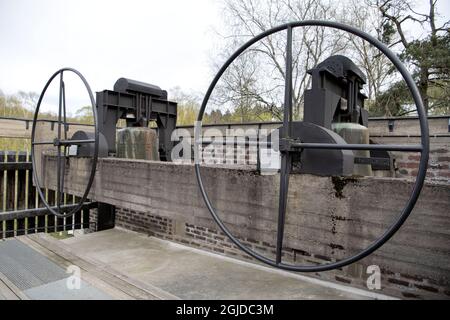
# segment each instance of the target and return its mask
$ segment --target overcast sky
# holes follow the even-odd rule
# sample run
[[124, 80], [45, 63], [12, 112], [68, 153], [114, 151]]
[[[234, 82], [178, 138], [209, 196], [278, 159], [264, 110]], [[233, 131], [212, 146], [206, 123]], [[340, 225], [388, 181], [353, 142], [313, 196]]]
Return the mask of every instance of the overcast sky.
[[117, 1], [111, 0], [0, 0], [0, 90], [9, 95], [19, 90], [40, 92], [46, 81], [55, 71], [64, 66], [74, 67], [84, 74], [94, 91], [111, 89], [118, 78], [125, 77], [155, 84], [165, 89], [169, 89], [178, 86], [186, 90], [204, 91], [211, 79], [210, 54], [212, 46], [213, 29], [219, 19], [216, 0], [157, 0], [140, 1], [136, 0]]
[[[74, 67], [83, 73], [94, 91], [112, 88], [116, 80], [122, 76], [158, 85], [164, 89], [169, 89], [178, 86], [187, 91], [193, 91], [203, 94], [213, 76], [210, 67], [214, 45], [219, 41], [213, 30], [220, 29], [221, 18], [219, 0], [142, 0], [0, 0], [0, 89], [7, 94], [13, 94], [20, 90], [39, 92], [52, 73], [63, 66]], [[439, 13], [450, 13], [450, 0], [440, 0]], [[425, 4], [429, 1], [418, 0], [419, 4]]]

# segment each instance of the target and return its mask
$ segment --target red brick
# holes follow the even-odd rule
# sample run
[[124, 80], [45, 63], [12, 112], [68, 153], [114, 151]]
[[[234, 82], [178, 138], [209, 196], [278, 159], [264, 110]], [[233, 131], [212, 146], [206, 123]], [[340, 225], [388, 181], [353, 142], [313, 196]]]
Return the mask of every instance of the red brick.
[[437, 153], [440, 154], [448, 153], [449, 151], [446, 149], [442, 148], [440, 149], [435, 149], [430, 151], [431, 154]]
[[419, 289], [424, 290], [429, 292], [438, 293], [439, 291], [438, 289], [430, 286], [415, 284], [415, 288], [416, 287]]
[[421, 156], [419, 155], [410, 155], [408, 158], [409, 160], [420, 161]]
[[419, 164], [418, 162], [400, 162], [402, 163], [398, 163], [398, 167], [401, 168], [406, 168], [413, 169], [418, 168]]

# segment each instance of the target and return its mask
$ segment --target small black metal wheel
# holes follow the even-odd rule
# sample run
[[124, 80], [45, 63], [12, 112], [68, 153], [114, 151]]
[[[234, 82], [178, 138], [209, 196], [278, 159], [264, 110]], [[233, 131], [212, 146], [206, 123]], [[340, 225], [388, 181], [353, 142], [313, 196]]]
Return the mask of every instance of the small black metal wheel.
[[[300, 272], [320, 272], [340, 268], [358, 261], [371, 254], [385, 244], [400, 228], [409, 216], [414, 207], [419, 196], [425, 180], [429, 155], [429, 132], [427, 118], [419, 91], [412, 77], [397, 56], [384, 44], [370, 35], [351, 26], [335, 22], [314, 20], [287, 23], [274, 28], [260, 34], [249, 41], [241, 47], [226, 61], [217, 74], [210, 85], [200, 108], [197, 121], [200, 126], [210, 97], [217, 83], [232, 62], [253, 44], [275, 33], [286, 30], [287, 34], [285, 91], [283, 131], [279, 144], [290, 148], [280, 148], [281, 156], [280, 187], [276, 255], [275, 260], [270, 259], [248, 248], [238, 239], [233, 235], [221, 220], [209, 198], [202, 179], [199, 161], [194, 165], [198, 184], [206, 205], [214, 220], [235, 245], [252, 257], [271, 266], [281, 269]], [[387, 145], [353, 144], [302, 143], [295, 140], [290, 134], [292, 123], [292, 34], [294, 28], [308, 26], [326, 27], [344, 31], [357, 36], [367, 41], [386, 55], [399, 71], [407, 85], [415, 103], [419, 117], [421, 133], [421, 145]], [[314, 266], [293, 265], [282, 262], [282, 250], [289, 181], [291, 169], [292, 154], [305, 149], [350, 150], [379, 150], [409, 152], [421, 152], [419, 169], [412, 192], [404, 208], [393, 224], [385, 231], [383, 235], [362, 251], [352, 256], [336, 262]], [[195, 147], [197, 151], [201, 148], [202, 142], [195, 138]], [[201, 127], [196, 126], [197, 135], [201, 133]]]
[[[39, 98], [35, 112], [32, 126], [31, 143], [31, 154], [33, 170], [33, 178], [38, 193], [41, 200], [50, 212], [56, 216], [62, 218], [71, 216], [81, 209], [83, 205], [86, 201], [95, 176], [99, 147], [99, 136], [97, 114], [95, 100], [91, 89], [88, 83], [82, 74], [77, 70], [70, 68], [63, 68], [54, 73], [47, 82]], [[73, 73], [79, 77], [83, 83], [89, 95], [94, 121], [94, 139], [78, 140], [72, 140], [68, 139], [67, 134], [69, 124], [66, 117], [66, 101], [64, 77], [65, 72]], [[94, 150], [92, 158], [92, 165], [87, 185], [85, 190], [79, 201], [69, 209], [61, 203], [64, 192], [65, 161], [68, 157], [69, 147], [75, 145], [79, 146], [85, 144], [94, 144]], [[54, 79], [59, 76], [59, 104], [57, 126], [57, 137], [52, 141], [35, 141], [36, 127], [41, 104], [48, 88]], [[38, 170], [36, 161], [35, 146], [44, 145], [53, 146], [57, 148], [57, 167], [56, 206], [52, 207], [48, 202], [42, 190], [41, 183], [37, 174]]]

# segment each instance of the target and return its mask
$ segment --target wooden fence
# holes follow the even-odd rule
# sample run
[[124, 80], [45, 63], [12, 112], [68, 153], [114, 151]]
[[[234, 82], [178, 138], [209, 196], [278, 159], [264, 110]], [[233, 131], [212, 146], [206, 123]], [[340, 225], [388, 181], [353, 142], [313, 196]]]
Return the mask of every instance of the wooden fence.
[[[71, 217], [65, 218], [58, 218], [51, 214], [44, 206], [32, 181], [32, 166], [29, 152], [22, 152], [0, 151], [0, 239], [34, 233], [40, 232], [44, 232], [48, 233], [89, 228], [89, 211], [92, 206], [89, 204]], [[48, 203], [56, 205], [56, 191], [45, 189], [44, 192]], [[63, 204], [69, 206], [75, 204], [79, 199], [72, 195], [64, 194]]]

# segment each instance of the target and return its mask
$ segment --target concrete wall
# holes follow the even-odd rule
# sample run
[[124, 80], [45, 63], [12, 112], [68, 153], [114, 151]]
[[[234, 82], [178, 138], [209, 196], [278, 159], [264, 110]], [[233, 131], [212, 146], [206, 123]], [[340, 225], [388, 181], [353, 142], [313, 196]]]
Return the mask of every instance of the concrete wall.
[[[435, 181], [450, 182], [450, 116], [429, 117], [431, 149], [429, 167], [428, 180]], [[409, 118], [371, 118], [369, 122], [370, 135], [375, 142], [382, 144], [419, 143], [420, 129], [418, 119], [413, 117]], [[237, 152], [233, 149], [224, 150], [221, 156], [218, 149], [210, 147], [204, 154], [204, 158], [212, 161], [226, 157], [256, 167], [257, 162], [256, 147], [246, 148], [243, 152]], [[0, 137], [29, 138], [31, 134], [32, 121], [4, 119], [0, 120]], [[418, 167], [418, 154], [395, 153], [397, 169], [396, 177], [412, 177], [416, 175]], [[263, 123], [261, 124], [238, 124], [205, 126], [205, 128], [214, 129], [224, 132], [228, 129], [252, 129], [256, 131], [262, 129], [272, 130], [279, 127], [282, 123]], [[52, 140], [56, 137], [56, 124], [40, 122], [37, 132], [37, 141]], [[92, 131], [90, 126], [73, 124], [69, 126], [69, 138], [75, 132], [79, 130]], [[193, 127], [187, 126], [181, 128], [190, 131], [193, 137]], [[389, 123], [393, 123], [393, 131], [389, 131]], [[36, 147], [38, 151], [46, 147]]]
[[[0, 118], [0, 138], [18, 138], [31, 139], [32, 119], [16, 119]], [[45, 130], [49, 132], [47, 135], [56, 137], [57, 131], [57, 125], [56, 121], [52, 122], [47, 122], [41, 121], [39, 126], [38, 131], [42, 131]], [[89, 125], [77, 124], [74, 123], [69, 125], [69, 137], [74, 133], [79, 130], [91, 131], [90, 126]]]
[[[367, 178], [344, 180], [295, 174], [291, 178], [285, 238], [284, 258], [287, 262], [312, 264], [342, 259], [366, 247], [383, 233], [404, 207], [413, 184], [405, 179]], [[220, 232], [207, 211], [199, 192], [192, 166], [169, 163], [107, 159], [101, 159], [99, 163], [95, 182], [90, 195], [92, 199], [117, 206], [117, 224], [138, 231], [163, 237], [221, 253], [242, 257], [242, 253], [233, 246]], [[390, 242], [369, 257], [358, 263], [340, 270], [316, 274], [317, 277], [339, 281], [365, 288], [367, 265], [378, 265], [382, 270], [382, 292], [404, 298], [450, 298], [450, 188], [448, 184], [427, 183], [411, 217]], [[269, 257], [274, 257], [278, 200], [278, 176], [260, 176], [255, 171], [246, 169], [230, 169], [209, 167], [202, 170], [210, 197], [223, 220], [234, 234], [242, 239], [251, 247]], [[73, 194], [81, 194], [85, 187], [89, 164], [87, 159], [71, 159], [66, 179], [66, 191]], [[45, 183], [47, 187], [54, 188], [55, 170], [46, 170]], [[44, 164], [49, 168], [55, 168], [54, 159], [48, 158]]]

